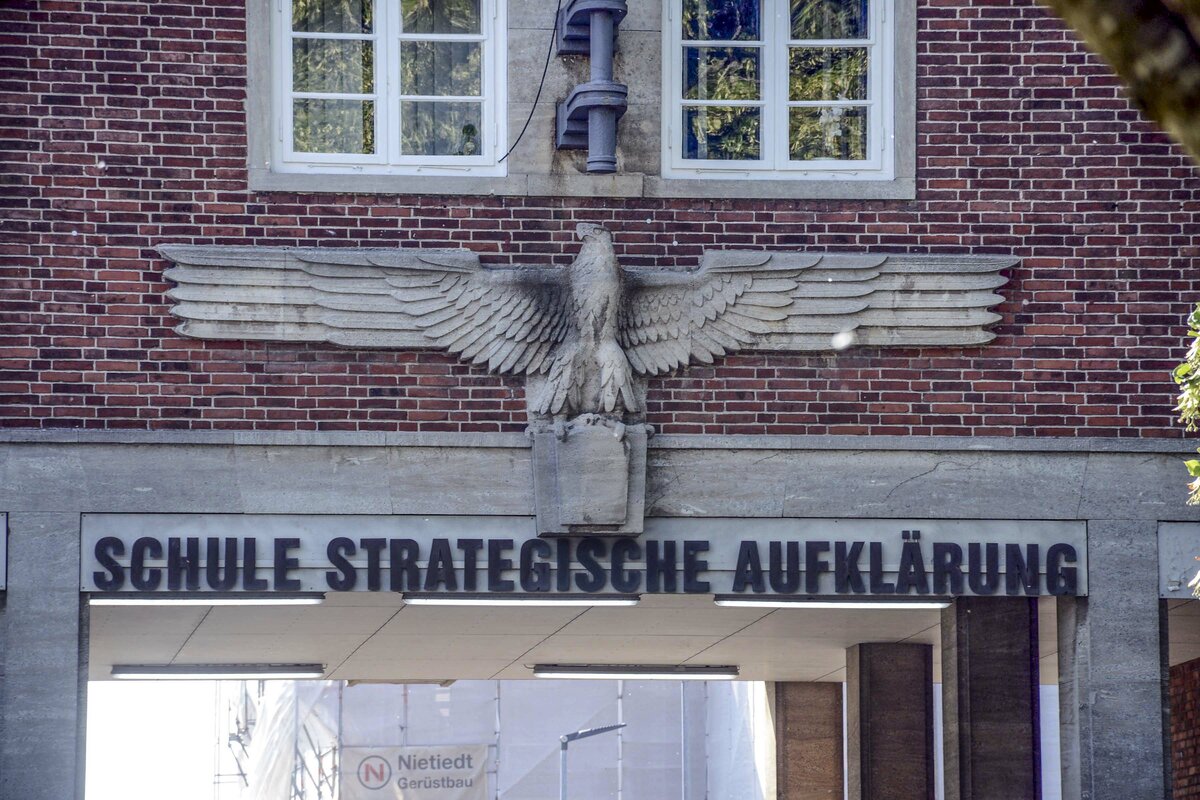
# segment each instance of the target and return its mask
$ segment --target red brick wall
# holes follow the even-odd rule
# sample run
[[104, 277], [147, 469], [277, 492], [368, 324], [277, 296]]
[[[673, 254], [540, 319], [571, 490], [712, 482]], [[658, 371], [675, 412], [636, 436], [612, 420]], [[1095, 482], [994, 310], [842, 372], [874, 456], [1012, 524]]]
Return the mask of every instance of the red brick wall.
[[1176, 436], [1168, 370], [1182, 353], [1180, 322], [1200, 289], [1196, 255], [1200, 183], [1180, 153], [1132, 112], [1112, 77], [1032, 0], [919, 0], [919, 197], [915, 202], [681, 201], [307, 195], [247, 191], [244, 125], [245, 55], [243, 9], [235, 0], [178, 3], [9, 1], [0, 5], [0, 148], [6, 158], [0, 200], [0, 425], [28, 427], [519, 430], [523, 424], [522, 384], [461, 366], [443, 355], [349, 351], [317, 346], [203, 343], [173, 335], [155, 245], [165, 242], [353, 245], [462, 244], [501, 260], [565, 262], [574, 250], [570, 231], [578, 220], [613, 220], [627, 263], [693, 265], [703, 246], [774, 247], [1013, 253], [1024, 259], [1008, 286], [996, 343], [975, 349], [857, 349], [837, 355], [742, 355], [650, 383], [650, 421], [667, 432]]
[[1200, 658], [1171, 668], [1170, 673], [1171, 731], [1174, 800], [1195, 800], [1200, 797]]

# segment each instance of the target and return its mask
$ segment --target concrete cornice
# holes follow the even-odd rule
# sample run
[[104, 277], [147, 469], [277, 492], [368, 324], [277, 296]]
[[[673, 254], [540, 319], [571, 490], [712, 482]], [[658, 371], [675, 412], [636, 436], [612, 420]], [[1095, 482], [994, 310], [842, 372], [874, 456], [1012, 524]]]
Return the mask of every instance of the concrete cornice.
[[[648, 444], [652, 450], [753, 450], [870, 452], [874, 451], [1128, 453], [1146, 453], [1180, 455], [1194, 452], [1198, 442], [1188, 439], [1154, 439], [1027, 437], [810, 435], [758, 435], [675, 434], [654, 436]], [[214, 446], [331, 447], [407, 447], [524, 449], [531, 447], [531, 440], [522, 432], [375, 432], [183, 431], [34, 429], [0, 429], [0, 444], [88, 444], [154, 446], [210, 445]]]

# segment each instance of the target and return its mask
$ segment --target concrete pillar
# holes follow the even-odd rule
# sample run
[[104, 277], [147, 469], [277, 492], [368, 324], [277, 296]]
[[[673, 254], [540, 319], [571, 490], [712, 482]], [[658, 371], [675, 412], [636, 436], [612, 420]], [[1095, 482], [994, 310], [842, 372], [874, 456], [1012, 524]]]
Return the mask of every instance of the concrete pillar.
[[775, 687], [775, 711], [778, 800], [842, 800], [844, 795], [843, 722], [843, 693], [841, 683], [776, 682]]
[[917, 644], [869, 643], [854, 646], [847, 651], [847, 708], [848, 756], [847, 795], [849, 800], [934, 800], [932, 646]]
[[1038, 800], [1040, 792], [1038, 689], [1037, 601], [1033, 598], [971, 597], [958, 599], [942, 613], [943, 750], [945, 761], [945, 800]]
[[79, 514], [39, 513], [9, 514], [8, 587], [0, 630], [0, 646], [3, 650], [3, 679], [0, 683], [0, 800], [83, 800], [87, 648], [87, 618], [79, 590]]
[[1058, 612], [1061, 733], [1064, 800], [1161, 800], [1170, 796], [1166, 716], [1167, 712], [1166, 606], [1158, 599], [1157, 525], [1154, 521], [1107, 520], [1088, 522], [1088, 597], [1059, 599]]

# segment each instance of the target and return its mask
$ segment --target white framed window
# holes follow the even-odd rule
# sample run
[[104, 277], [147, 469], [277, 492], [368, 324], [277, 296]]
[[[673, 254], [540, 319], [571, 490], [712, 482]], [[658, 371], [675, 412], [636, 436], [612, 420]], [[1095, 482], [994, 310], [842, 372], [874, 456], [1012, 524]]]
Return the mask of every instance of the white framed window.
[[500, 176], [506, 172], [499, 160], [505, 139], [505, 0], [273, 0], [272, 94], [275, 129], [272, 151], [276, 172], [462, 175]]
[[730, 179], [889, 180], [895, 176], [894, 99], [894, 0], [666, 0], [667, 18], [664, 35], [664, 79], [663, 161], [665, 177]]

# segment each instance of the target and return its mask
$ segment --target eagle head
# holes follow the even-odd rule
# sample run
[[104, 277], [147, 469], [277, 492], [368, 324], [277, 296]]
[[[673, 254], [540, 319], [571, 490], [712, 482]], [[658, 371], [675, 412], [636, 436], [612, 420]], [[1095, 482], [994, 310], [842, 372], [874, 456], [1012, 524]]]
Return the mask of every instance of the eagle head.
[[576, 226], [576, 234], [580, 240], [586, 243], [595, 242], [610, 246], [612, 241], [612, 236], [609, 230], [602, 225], [591, 223], [581, 223]]

